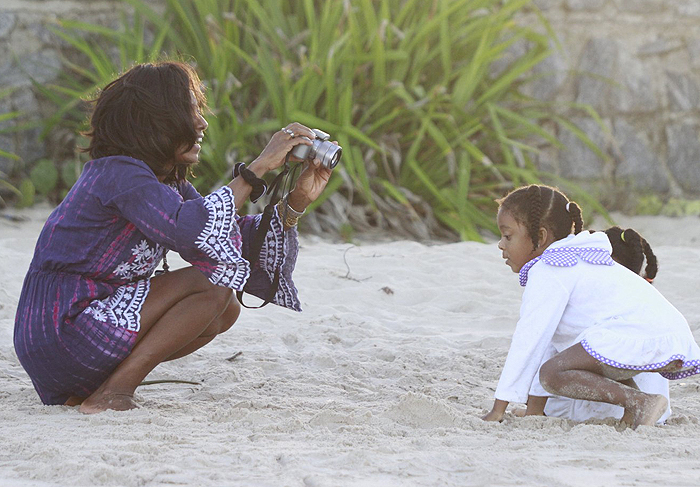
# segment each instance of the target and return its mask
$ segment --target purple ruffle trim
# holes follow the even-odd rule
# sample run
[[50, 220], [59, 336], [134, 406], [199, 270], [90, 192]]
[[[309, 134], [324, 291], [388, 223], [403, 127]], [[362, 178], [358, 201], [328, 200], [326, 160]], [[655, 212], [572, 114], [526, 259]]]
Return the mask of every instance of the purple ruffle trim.
[[655, 371], [666, 366], [670, 363], [677, 360], [681, 360], [683, 370], [676, 372], [659, 372], [659, 374], [668, 379], [673, 380], [682, 379], [693, 375], [700, 374], [700, 360], [694, 360], [686, 361], [684, 355], [680, 354], [675, 354], [666, 360], [659, 362], [640, 366], [623, 364], [614, 360], [605, 357], [596, 352], [585, 339], [580, 342], [586, 351], [597, 360], [610, 366], [617, 368], [642, 371], [644, 372]]

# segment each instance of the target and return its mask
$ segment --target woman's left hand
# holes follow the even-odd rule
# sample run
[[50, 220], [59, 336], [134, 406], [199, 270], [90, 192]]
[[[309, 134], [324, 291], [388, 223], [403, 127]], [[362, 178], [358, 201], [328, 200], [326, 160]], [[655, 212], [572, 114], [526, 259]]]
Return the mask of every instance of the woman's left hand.
[[323, 166], [318, 158], [311, 161], [307, 161], [296, 183], [294, 190], [290, 193], [288, 203], [296, 211], [303, 212], [309, 204], [317, 199], [323, 191], [327, 184], [333, 171]]

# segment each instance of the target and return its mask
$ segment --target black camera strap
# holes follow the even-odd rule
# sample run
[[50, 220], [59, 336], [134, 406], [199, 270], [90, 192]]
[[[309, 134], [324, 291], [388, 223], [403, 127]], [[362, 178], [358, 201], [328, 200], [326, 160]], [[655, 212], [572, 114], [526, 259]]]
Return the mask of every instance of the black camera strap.
[[[275, 206], [279, 201], [278, 192], [283, 189], [282, 193], [286, 199], [293, 186], [300, 164], [295, 165], [293, 169], [289, 166], [289, 153], [285, 160], [284, 169], [278, 174], [270, 185], [267, 192], [270, 196], [270, 200], [263, 210], [262, 216], [257, 229], [254, 234], [253, 240], [248, 253], [248, 260], [252, 267], [259, 264], [259, 257], [274, 215]], [[271, 284], [263, 303], [258, 306], [249, 306], [243, 303], [243, 295], [244, 291], [236, 291], [236, 295], [240, 304], [245, 307], [251, 309], [258, 309], [263, 307], [271, 302], [278, 290], [281, 270], [281, 265], [275, 269]], [[285, 237], [284, 222], [286, 219], [286, 215], [280, 215], [282, 222], [282, 249], [284, 249], [284, 241]]]

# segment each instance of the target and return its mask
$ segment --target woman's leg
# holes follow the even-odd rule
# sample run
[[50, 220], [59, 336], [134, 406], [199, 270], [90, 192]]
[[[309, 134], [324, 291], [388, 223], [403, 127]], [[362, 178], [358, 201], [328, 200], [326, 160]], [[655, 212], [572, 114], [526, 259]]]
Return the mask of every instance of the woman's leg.
[[540, 370], [540, 381], [544, 389], [553, 394], [567, 397], [615, 404], [624, 408], [626, 421], [630, 421], [633, 428], [642, 425], [654, 425], [667, 409], [667, 399], [662, 395], [654, 395], [645, 393], [630, 385], [623, 384], [640, 372], [624, 369], [620, 369], [603, 364], [587, 353], [580, 342], [558, 354], [544, 364]]
[[142, 380], [161, 362], [181, 357], [193, 352], [210, 341], [218, 334], [229, 329], [239, 316], [240, 306], [229, 289], [211, 284], [204, 275], [193, 267], [189, 267], [153, 277], [150, 284], [150, 289], [141, 311], [140, 329], [136, 343], [130, 355], [118, 366], [101, 386], [81, 404], [80, 411], [84, 413], [96, 413], [107, 409], [124, 410], [138, 407], [133, 401], [133, 393]]

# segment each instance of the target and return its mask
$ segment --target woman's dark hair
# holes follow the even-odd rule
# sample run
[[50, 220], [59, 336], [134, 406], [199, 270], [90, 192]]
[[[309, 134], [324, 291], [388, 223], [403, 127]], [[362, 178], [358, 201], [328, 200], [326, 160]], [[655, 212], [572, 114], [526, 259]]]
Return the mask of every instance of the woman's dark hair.
[[636, 273], [641, 274], [643, 264], [646, 261], [643, 277], [651, 282], [656, 277], [658, 270], [658, 262], [656, 257], [647, 241], [637, 232], [633, 229], [628, 228], [624, 230], [617, 226], [604, 230], [611, 243], [613, 251], [612, 256], [614, 260]]
[[531, 185], [526, 187], [522, 187], [512, 191], [505, 197], [497, 201], [501, 209], [509, 212], [515, 220], [526, 227], [533, 244], [533, 248], [537, 248], [539, 230], [542, 226], [552, 232], [556, 240], [564, 238], [572, 232], [576, 234], [580, 233], [583, 227], [583, 222], [580, 208], [574, 201], [569, 201], [567, 197], [557, 189], [549, 186], [541, 185]]
[[[183, 62], [170, 62], [136, 65], [104, 88], [93, 101], [94, 107], [90, 122], [91, 129], [84, 134], [91, 139], [88, 147], [82, 150], [89, 153], [93, 159], [114, 155], [125, 155], [144, 161], [159, 176], [166, 176], [165, 183], [184, 181], [190, 169], [188, 165], [181, 164], [170, 168], [177, 154], [192, 149], [198, 136], [194, 123], [196, 111], [204, 109], [206, 103], [200, 80], [193, 68]], [[192, 102], [192, 93], [196, 101], [196, 107]]]

